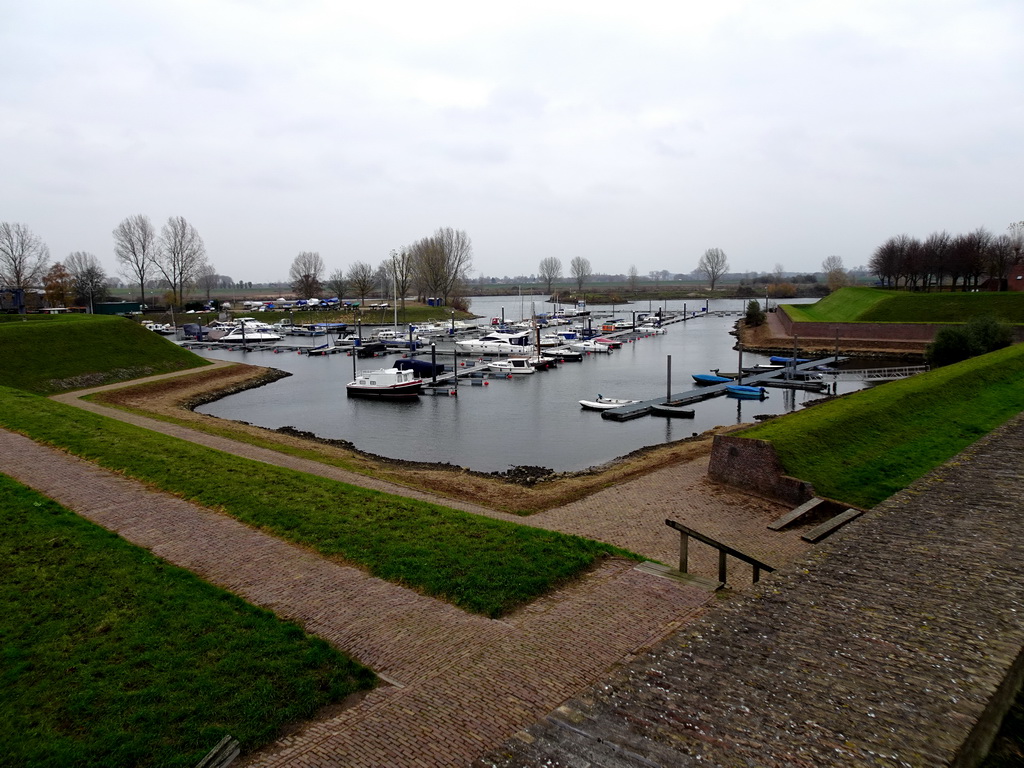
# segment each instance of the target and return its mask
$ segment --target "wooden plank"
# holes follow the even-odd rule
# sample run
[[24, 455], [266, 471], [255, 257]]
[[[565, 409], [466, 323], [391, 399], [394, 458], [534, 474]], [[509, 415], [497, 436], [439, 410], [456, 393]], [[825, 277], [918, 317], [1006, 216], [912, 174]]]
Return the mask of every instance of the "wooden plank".
[[819, 505], [823, 504], [826, 500], [815, 497], [783, 515], [767, 525], [768, 529], [776, 531], [781, 530], [786, 527], [799, 521], [799, 519], [816, 509]]
[[862, 514], [863, 510], [850, 508], [845, 511], [816, 527], [801, 537], [803, 540], [814, 543], [819, 541]]
[[713, 580], [691, 574], [678, 571], [657, 563], [646, 561], [636, 566], [636, 570], [656, 576], [673, 580], [691, 586], [712, 592], [721, 589], [725, 584]]

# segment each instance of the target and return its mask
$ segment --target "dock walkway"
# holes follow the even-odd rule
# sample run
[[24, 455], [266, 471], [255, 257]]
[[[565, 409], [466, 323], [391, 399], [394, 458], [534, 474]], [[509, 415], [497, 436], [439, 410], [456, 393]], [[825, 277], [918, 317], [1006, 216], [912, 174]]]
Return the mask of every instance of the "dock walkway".
[[834, 356], [810, 361], [785, 368], [767, 370], [761, 373], [744, 374], [739, 380], [699, 387], [688, 391], [643, 401], [601, 412], [602, 417], [609, 420], [624, 421], [640, 417], [649, 413], [654, 405], [660, 405], [670, 401], [675, 405], [683, 406], [726, 394], [726, 387], [741, 384], [747, 386], [784, 386], [785, 382], [780, 378], [788, 372], [809, 372], [819, 366], [836, 360]]

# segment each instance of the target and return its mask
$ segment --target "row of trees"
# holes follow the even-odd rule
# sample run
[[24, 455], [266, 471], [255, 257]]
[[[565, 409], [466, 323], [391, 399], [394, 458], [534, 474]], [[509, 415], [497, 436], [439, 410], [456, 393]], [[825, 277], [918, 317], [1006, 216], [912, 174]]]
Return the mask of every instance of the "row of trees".
[[[187, 290], [207, 279], [218, 277], [206, 257], [205, 245], [197, 230], [182, 217], [170, 217], [159, 234], [147, 216], [139, 214], [125, 219], [113, 231], [115, 256], [126, 277], [139, 284], [142, 303], [146, 301], [145, 292], [153, 277], [160, 277], [169, 290], [171, 304], [180, 305]], [[72, 299], [79, 302], [91, 301], [106, 294], [107, 279], [99, 260], [94, 254], [77, 250], [51, 266], [49, 247], [24, 224], [2, 222], [0, 226], [0, 282], [6, 287], [23, 291], [42, 284], [50, 302], [55, 305], [68, 305]]]
[[1009, 225], [1007, 233], [997, 236], [982, 227], [966, 234], [952, 235], [944, 231], [933, 233], [923, 240], [903, 234], [889, 238], [876, 249], [869, 262], [869, 269], [884, 284], [891, 287], [905, 287], [912, 290], [942, 289], [948, 278], [952, 290], [956, 290], [959, 283], [962, 290], [977, 289], [985, 277], [997, 281], [998, 291], [1007, 289], [1007, 276], [1011, 267], [1021, 263], [1024, 256], [1024, 221]]
[[326, 265], [318, 252], [300, 252], [293, 261], [289, 273], [291, 288], [299, 299], [319, 298], [326, 291], [341, 298], [349, 293], [363, 301], [370, 294], [376, 291], [391, 293], [404, 301], [407, 295], [414, 292], [419, 298], [438, 297], [447, 305], [459, 306], [472, 264], [472, 243], [465, 231], [448, 227], [442, 228], [410, 245], [391, 251], [389, 257], [376, 267], [364, 261], [356, 261], [346, 269], [335, 269], [325, 280]]
[[[700, 259], [696, 272], [706, 277], [710, 283], [712, 291], [717, 281], [728, 271], [728, 262], [725, 253], [719, 248], [707, 249]], [[539, 262], [538, 277], [545, 285], [547, 291], [551, 292], [554, 282], [562, 278], [562, 261], [556, 257], [545, 257]], [[578, 290], [582, 292], [584, 284], [588, 282], [593, 275], [593, 271], [590, 261], [584, 257], [574, 257], [570, 263], [570, 275]], [[631, 265], [626, 276], [627, 283], [632, 291], [636, 291], [640, 276], [635, 265]], [[657, 283], [661, 279], [668, 279], [672, 276], [666, 269], [659, 272], [650, 272], [650, 278]]]

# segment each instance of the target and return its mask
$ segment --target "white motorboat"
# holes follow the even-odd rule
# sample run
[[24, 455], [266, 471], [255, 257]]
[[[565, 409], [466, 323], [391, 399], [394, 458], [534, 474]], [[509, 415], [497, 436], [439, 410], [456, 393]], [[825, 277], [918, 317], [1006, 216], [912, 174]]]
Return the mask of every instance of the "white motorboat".
[[576, 342], [569, 345], [569, 348], [576, 351], [587, 353], [610, 353], [611, 349], [608, 345], [602, 344], [592, 340], [586, 340], [584, 341]]
[[525, 357], [510, 357], [506, 359], [492, 361], [488, 363], [488, 369], [493, 372], [497, 373], [512, 374], [531, 374], [535, 373], [536, 369], [529, 358]]
[[464, 353], [477, 354], [522, 354], [531, 350], [533, 346], [529, 333], [513, 333], [491, 332], [478, 339], [467, 339], [454, 342], [457, 350]]
[[608, 410], [628, 405], [634, 404], [641, 401], [630, 399], [606, 398], [599, 393], [596, 400], [580, 400], [579, 403], [584, 409], [593, 410]]
[[348, 396], [394, 400], [405, 400], [417, 398], [422, 390], [422, 380], [413, 370], [403, 370], [396, 368], [359, 372], [354, 380], [346, 385], [346, 392]]
[[223, 343], [256, 343], [281, 340], [282, 336], [274, 327], [251, 318], [240, 318], [226, 334], [220, 336], [217, 341]]

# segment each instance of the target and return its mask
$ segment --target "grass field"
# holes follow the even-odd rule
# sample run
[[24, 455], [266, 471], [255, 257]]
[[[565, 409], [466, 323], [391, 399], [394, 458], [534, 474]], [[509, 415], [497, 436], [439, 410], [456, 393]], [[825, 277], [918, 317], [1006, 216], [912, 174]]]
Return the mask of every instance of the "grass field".
[[999, 425], [1024, 410], [1024, 345], [1017, 345], [904, 380], [892, 382], [763, 423], [740, 434], [772, 442], [788, 474], [813, 483], [817, 493], [862, 507], [871, 507], [950, 458]]
[[436, 505], [368, 490], [240, 458], [145, 430], [12, 389], [0, 388], [0, 424], [38, 439], [226, 513], [280, 537], [312, 547], [325, 555], [343, 557], [382, 578], [450, 601], [468, 611], [496, 617], [547, 592], [590, 566], [603, 555], [626, 553], [602, 543], [474, 515]]
[[207, 361], [128, 319], [117, 317], [93, 315], [32, 316], [0, 315], [0, 347], [7, 362], [0, 378], [5, 385], [41, 394], [49, 394], [208, 365]]
[[303, 630], [208, 584], [66, 510], [0, 474], [0, 562], [0, 597], [5, 608], [0, 614], [0, 736], [4, 748], [0, 764], [42, 767], [193, 766], [227, 733], [238, 739], [246, 751], [274, 740], [283, 724], [307, 718], [322, 706], [374, 685], [374, 674]]
[[793, 320], [807, 322], [883, 322], [906, 323], [924, 322], [945, 323], [966, 322], [974, 317], [991, 316], [998, 320], [1012, 324], [1024, 324], [1024, 292], [1002, 293], [979, 292], [975, 293], [916, 293], [860, 287], [847, 287], [835, 292], [813, 304], [805, 305], [783, 305], [783, 309]]

